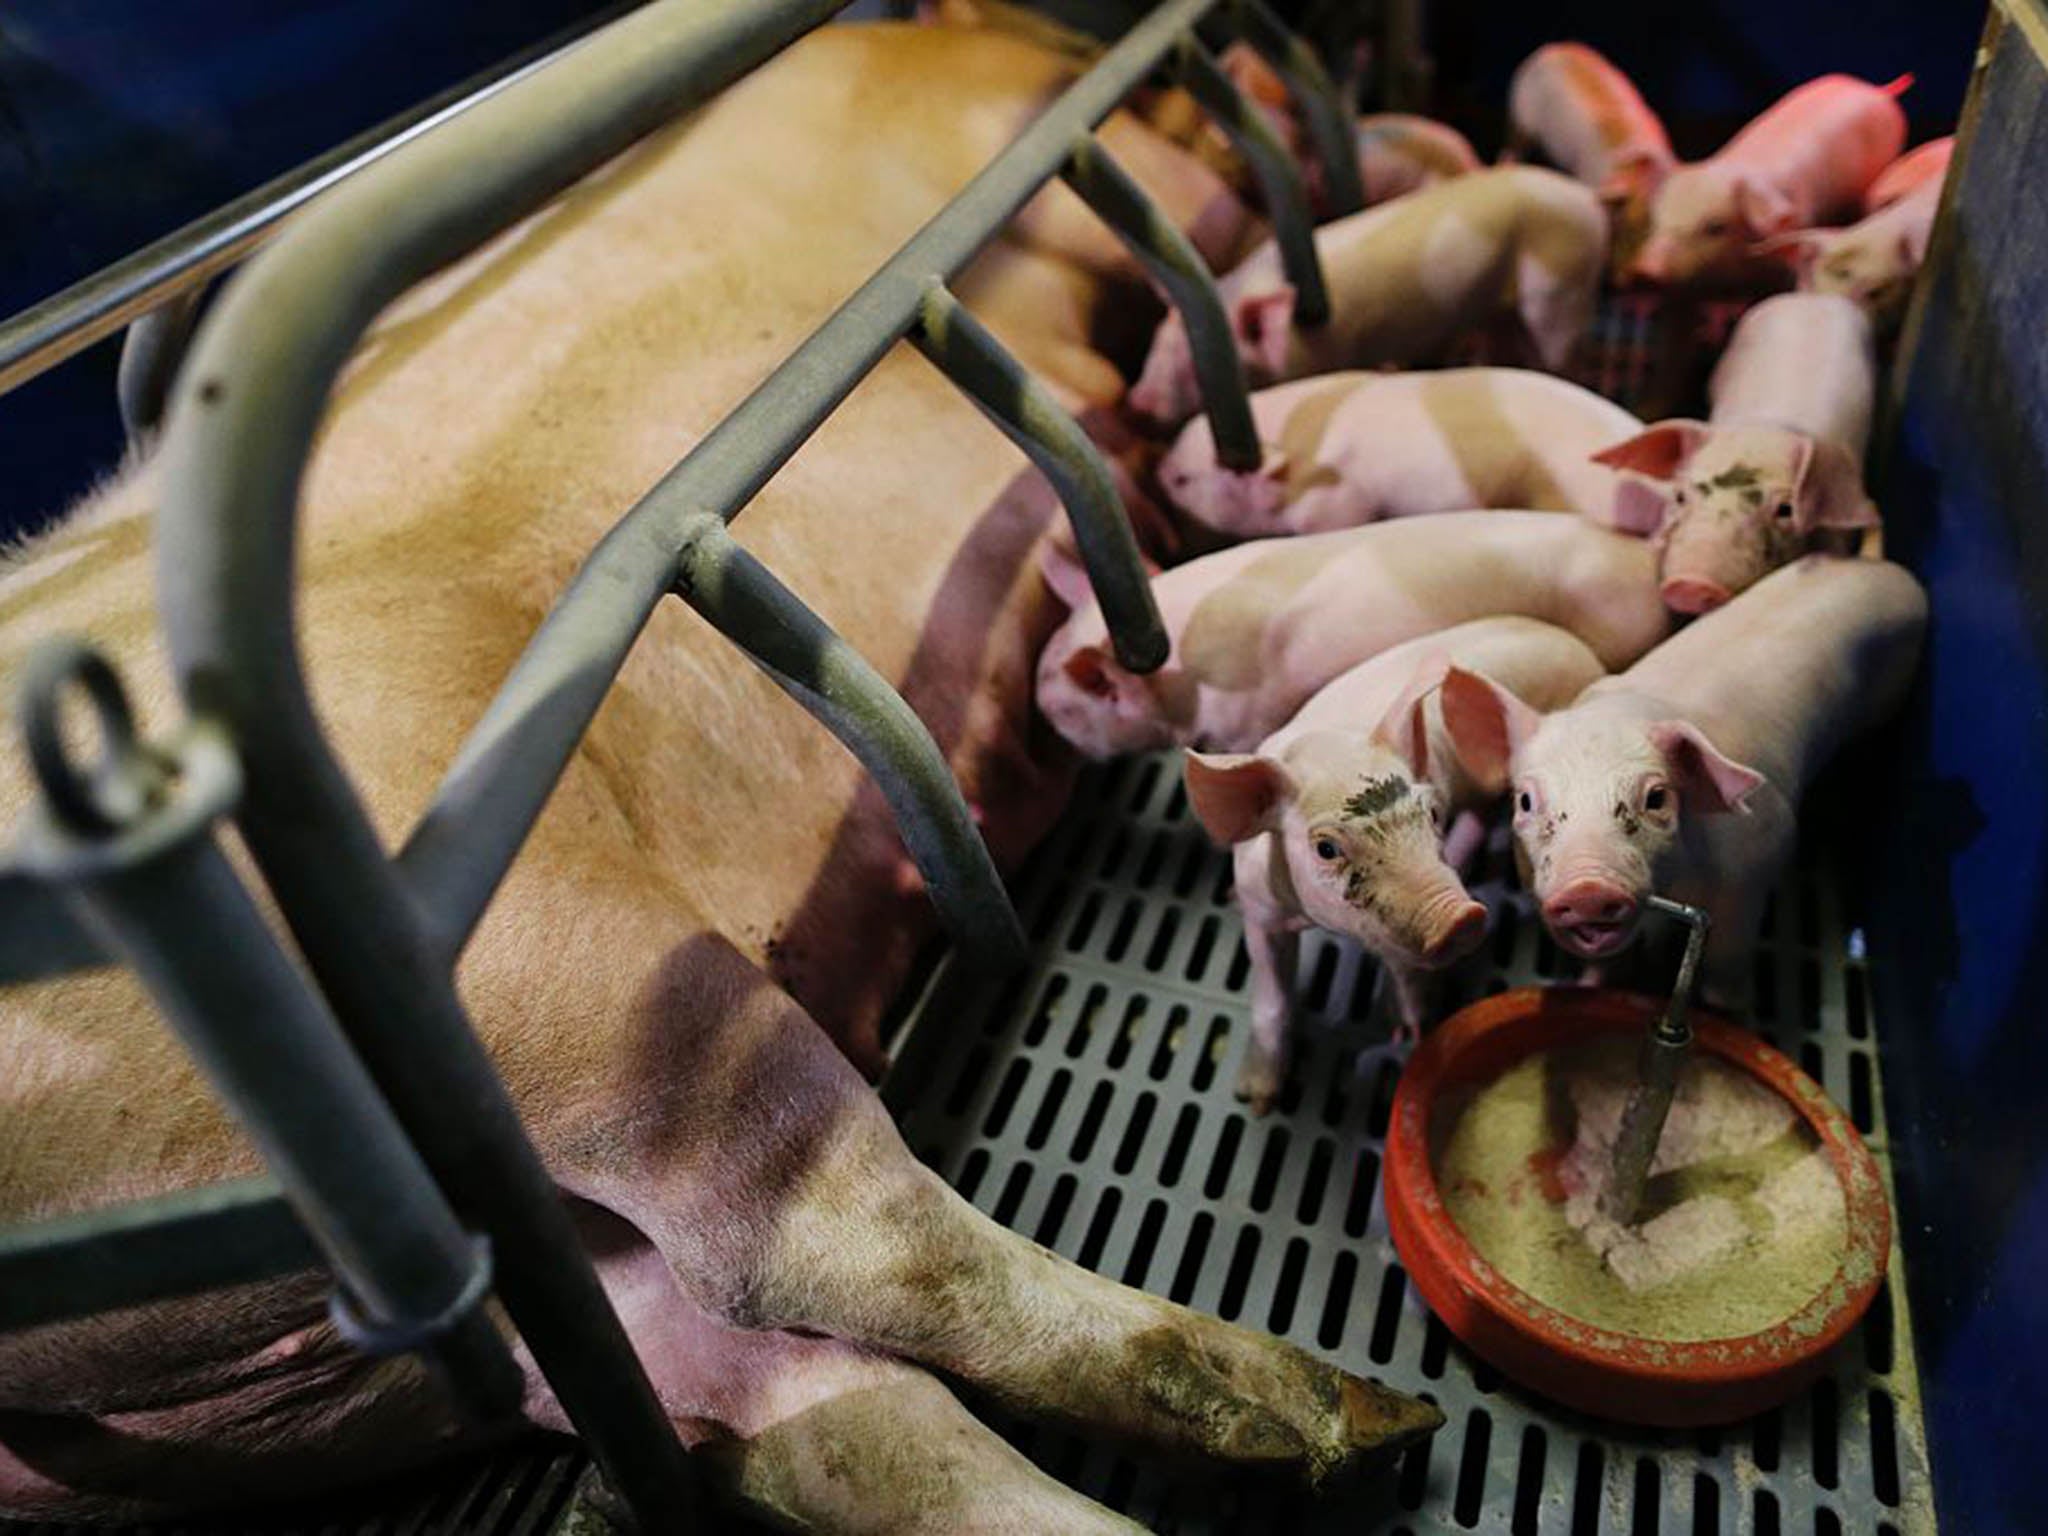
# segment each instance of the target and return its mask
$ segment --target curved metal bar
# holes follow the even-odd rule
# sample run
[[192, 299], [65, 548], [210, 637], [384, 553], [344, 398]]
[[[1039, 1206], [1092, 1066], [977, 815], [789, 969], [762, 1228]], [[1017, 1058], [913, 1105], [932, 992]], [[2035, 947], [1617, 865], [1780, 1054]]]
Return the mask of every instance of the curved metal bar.
[[224, 720], [246, 757], [249, 790], [238, 820], [295, 937], [364, 1060], [445, 1189], [494, 1241], [502, 1296], [558, 1397], [624, 1499], [649, 1519], [691, 1503], [682, 1451], [501, 1081], [464, 1015], [446, 965], [313, 716], [293, 627], [299, 481], [330, 390], [354, 343], [384, 305], [432, 270], [473, 248], [636, 139], [727, 84], [838, 9], [839, 0], [769, 0], [743, 7], [669, 0], [630, 15], [561, 59], [335, 189], [232, 283], [204, 324], [176, 389], [165, 453], [157, 580], [177, 678], [194, 715]]
[[1064, 503], [1078, 546], [1122, 664], [1136, 672], [1153, 672], [1165, 663], [1171, 648], [1117, 486], [1098, 448], [1077, 423], [940, 281], [927, 288], [913, 342], [1025, 452], [1052, 484]]
[[[507, 870], [650, 614], [674, 581], [674, 561], [697, 518], [709, 509], [731, 520], [915, 321], [927, 284], [955, 273], [1070, 158], [1076, 136], [1100, 122], [1217, 0], [1166, 0], [1057, 100], [902, 247], [615, 525], [574, 576], [472, 733], [400, 859], [408, 882], [445, 951], [458, 951]], [[980, 924], [970, 911], [940, 907], [942, 918], [954, 932], [975, 931]], [[969, 890], [977, 876], [962, 867], [943, 888]], [[220, 602], [233, 584], [215, 583]]]
[[872, 667], [732, 538], [721, 520], [707, 513], [693, 528], [677, 566], [675, 591], [819, 720], [861, 761], [888, 800], [904, 841], [941, 910], [966, 916], [968, 925], [955, 930], [958, 941], [977, 961], [1007, 970], [1022, 963], [1027, 952], [1024, 932], [942, 754], [916, 713]]
[[1231, 0], [1226, 13], [1237, 30], [1281, 77], [1294, 99], [1322, 169], [1327, 216], [1338, 217], [1363, 209], [1365, 197], [1356, 141], [1356, 124], [1313, 47], [1281, 21], [1262, 0]]
[[1216, 283], [1190, 240], [1172, 223], [1091, 134], [1078, 139], [1063, 175], [1065, 180], [1126, 243], [1164, 290], [1183, 321], [1219, 461], [1226, 467], [1246, 471], [1258, 468], [1263, 452], [1251, 411], [1243, 366]]
[[1299, 169], [1284, 145], [1198, 40], [1188, 35], [1176, 45], [1174, 61], [1179, 78], [1200, 106], [1211, 115], [1254, 170], [1274, 229], [1286, 278], [1296, 288], [1295, 319], [1309, 327], [1328, 320], [1330, 304], [1313, 235], [1314, 225]]
[[180, 292], [131, 323], [124, 338], [117, 377], [117, 396], [126, 436], [132, 446], [161, 424], [179, 366], [183, 361], [205, 289], [202, 282]]
[[[315, 991], [286, 957], [212, 835], [212, 825], [232, 808], [240, 786], [240, 766], [220, 729], [199, 721], [167, 750], [150, 749], [135, 738], [125, 696], [104, 657], [75, 641], [43, 646], [24, 675], [20, 713], [27, 741], [59, 742], [56, 726], [62, 693], [81, 684], [91, 692], [104, 738], [103, 761], [88, 773], [60, 745], [28, 753], [46, 801], [32, 813], [21, 847], [28, 868], [63, 890], [81, 918], [138, 972], [171, 1025], [280, 1181], [335, 1274], [382, 1326], [451, 1319], [429, 1348], [468, 1411], [480, 1421], [504, 1420], [519, 1403], [522, 1376], [485, 1312], [450, 1313], [472, 1290], [474, 1247]], [[101, 786], [88, 802], [66, 792], [87, 781]]]

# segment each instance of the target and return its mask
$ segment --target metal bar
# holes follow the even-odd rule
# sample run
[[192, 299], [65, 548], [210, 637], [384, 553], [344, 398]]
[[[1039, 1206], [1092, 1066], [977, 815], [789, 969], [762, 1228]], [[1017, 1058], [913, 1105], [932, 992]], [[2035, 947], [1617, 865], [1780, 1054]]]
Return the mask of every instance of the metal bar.
[[1164, 664], [1171, 648], [1114, 478], [1098, 449], [1076, 421], [936, 279], [926, 289], [912, 341], [1030, 457], [1060, 495], [1122, 664], [1134, 671], [1151, 672]]
[[642, 0], [593, 13], [540, 43], [390, 119], [0, 323], [0, 395], [10, 391], [239, 262], [273, 236], [287, 217], [332, 187], [565, 54], [585, 36]]
[[0, 1227], [0, 1333], [310, 1270], [321, 1265], [323, 1257], [272, 1177], [255, 1177], [31, 1224]]
[[[1099, 122], [1216, 0], [1167, 0], [1099, 61], [919, 231], [621, 519], [587, 559], [538, 630], [468, 740], [400, 860], [410, 885], [444, 945], [459, 950], [509, 867], [654, 607], [674, 583], [673, 562], [703, 512], [736, 515], [912, 323], [931, 278], [949, 278], [1070, 158], [1076, 136]], [[950, 930], [964, 933], [979, 926], [971, 911], [939, 909]], [[250, 404], [242, 427], [257, 452], [266, 416]], [[270, 320], [260, 309], [237, 322], [252, 346]], [[288, 629], [268, 627], [242, 644], [289, 645]], [[955, 869], [946, 889], [975, 889], [972, 870]], [[225, 666], [237, 650], [224, 640], [210, 648]], [[216, 579], [214, 604], [225, 603], [236, 585]], [[274, 487], [261, 492], [263, 503], [289, 508]], [[186, 547], [218, 542], [194, 531]]]
[[[224, 721], [245, 755], [248, 787], [238, 821], [299, 946], [363, 1060], [457, 1210], [492, 1239], [500, 1295], [562, 1405], [623, 1499], [652, 1527], [695, 1503], [680, 1446], [509, 1097], [457, 1000], [447, 964], [313, 716], [296, 643], [292, 581], [300, 478], [337, 372], [376, 313], [413, 283], [496, 233], [639, 137], [712, 94], [836, 11], [841, 0], [762, 0], [747, 7], [669, 0], [628, 15], [569, 54], [335, 188], [235, 278], [208, 315], [177, 385], [163, 459], [158, 581], [175, 674], [194, 715]], [[673, 571], [675, 545], [641, 549], [632, 570], [659, 583], [624, 635], [628, 644]], [[540, 806], [496, 808], [485, 824], [517, 820], [500, 844], [507, 864]], [[607, 664], [579, 646], [576, 666], [593, 668], [593, 710], [625, 651], [622, 642]], [[549, 786], [590, 716], [583, 712], [546, 779]], [[622, 593], [597, 605], [612, 611], [636, 601]]]
[[[732, 539], [721, 519], [706, 513], [688, 540], [678, 566], [677, 593], [737, 645], [856, 754], [888, 799], [910, 853], [942, 909], [965, 913], [971, 926], [958, 933], [965, 951], [1006, 971], [1023, 963], [1027, 949], [1024, 932], [942, 754], [917, 716], [862, 658]], [[940, 887], [962, 867], [972, 871], [972, 884], [964, 890]]]
[[27, 873], [10, 866], [0, 866], [0, 960], [0, 986], [31, 982], [114, 962], [97, 938], [79, 923], [60, 897]]
[[1313, 236], [1313, 223], [1298, 166], [1270, 126], [1237, 89], [1205, 47], [1192, 36], [1184, 36], [1176, 46], [1174, 62], [1179, 78], [1200, 106], [1210, 113], [1254, 170], [1273, 226], [1285, 275], [1296, 291], [1295, 316], [1300, 324], [1312, 326], [1327, 321], [1331, 309]]
[[1701, 956], [1710, 925], [1710, 915], [1704, 910], [1652, 895], [1645, 904], [1687, 925], [1687, 939], [1674, 989], [1665, 1011], [1643, 1040], [1637, 1079], [1623, 1110], [1612, 1155], [1612, 1175], [1602, 1203], [1603, 1214], [1624, 1225], [1633, 1225], [1639, 1211], [1647, 1180], [1681, 1073], [1694, 1039], [1688, 1016]]
[[1262, 0], [1231, 0], [1227, 15], [1237, 30], [1279, 75], [1291, 92], [1323, 172], [1323, 188], [1327, 214], [1333, 218], [1363, 209], [1365, 196], [1358, 156], [1355, 122], [1313, 47], [1283, 23]]
[[1217, 286], [1195, 247], [1091, 134], [1077, 141], [1062, 177], [1129, 246], [1165, 291], [1185, 325], [1218, 459], [1225, 467], [1246, 471], [1258, 468], [1263, 452], [1252, 416], [1242, 361]]
[[[167, 751], [141, 745], [113, 670], [99, 654], [76, 641], [54, 641], [33, 652], [23, 672], [21, 726], [44, 799], [30, 814], [19, 848], [24, 867], [61, 888], [85, 922], [136, 970], [162, 1012], [276, 1177], [354, 1305], [367, 1309], [371, 1328], [416, 1333], [462, 1403], [478, 1420], [504, 1419], [520, 1402], [522, 1377], [486, 1309], [477, 1251], [319, 998], [272, 938], [259, 910], [211, 836], [212, 824], [232, 808], [240, 785], [239, 765], [218, 728], [198, 723]], [[72, 760], [58, 724], [64, 693], [85, 687], [97, 717], [103, 759], [89, 775]]]
[[125, 433], [132, 446], [161, 424], [173, 382], [184, 357], [205, 290], [201, 284], [180, 292], [131, 323], [125, 336], [119, 360], [117, 396]]

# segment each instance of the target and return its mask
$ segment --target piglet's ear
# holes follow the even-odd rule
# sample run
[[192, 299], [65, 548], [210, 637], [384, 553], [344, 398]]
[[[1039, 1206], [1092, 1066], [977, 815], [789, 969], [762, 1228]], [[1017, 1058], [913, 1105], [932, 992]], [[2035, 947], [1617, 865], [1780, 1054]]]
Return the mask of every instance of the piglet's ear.
[[1408, 682], [1372, 731], [1372, 738], [1392, 751], [1404, 761], [1412, 778], [1420, 779], [1428, 773], [1429, 758], [1426, 704], [1429, 696], [1440, 688], [1449, 666], [1448, 658], [1438, 655], [1420, 663]]
[[1285, 371], [1296, 303], [1296, 291], [1291, 284], [1282, 283], [1276, 289], [1245, 296], [1237, 300], [1233, 314], [1234, 327], [1246, 360], [1270, 377], [1277, 377]]
[[1789, 198], [1777, 188], [1756, 178], [1745, 176], [1735, 183], [1736, 210], [1750, 239], [1760, 241], [1792, 230], [1796, 222], [1796, 212]]
[[1071, 610], [1079, 611], [1090, 606], [1095, 600], [1091, 584], [1077, 553], [1070, 543], [1056, 536], [1048, 535], [1040, 545], [1039, 561], [1041, 573], [1049, 588]]
[[1795, 503], [1805, 529], [1855, 530], [1880, 526], [1879, 511], [1865, 492], [1859, 464], [1839, 443], [1815, 440], [1799, 471], [1795, 487]]
[[1649, 739], [1666, 760], [1687, 809], [1699, 814], [1717, 814], [1745, 809], [1747, 797], [1766, 782], [1763, 775], [1724, 756], [1697, 726], [1682, 720], [1657, 722], [1649, 727]]
[[1468, 775], [1490, 795], [1504, 792], [1512, 779], [1513, 761], [1541, 725], [1542, 716], [1509, 690], [1481, 674], [1453, 665], [1446, 670], [1441, 685], [1441, 712], [1448, 737]]
[[1640, 537], [1652, 537], [1661, 530], [1671, 506], [1669, 495], [1650, 480], [1624, 475], [1616, 483], [1613, 495], [1606, 505], [1589, 508], [1585, 514], [1593, 521], [1620, 532]]
[[1081, 645], [1069, 654], [1062, 665], [1065, 676], [1083, 692], [1098, 699], [1114, 699], [1120, 691], [1116, 662], [1103, 647], [1096, 645]]
[[1294, 785], [1286, 770], [1273, 759], [1249, 754], [1203, 754], [1191, 751], [1185, 753], [1185, 780], [1190, 805], [1212, 840], [1226, 847], [1276, 827], [1282, 802], [1293, 793]]
[[1288, 476], [1291, 461], [1286, 449], [1268, 446], [1263, 449], [1263, 456], [1256, 472], [1269, 481], [1283, 485]]
[[1644, 475], [1652, 479], [1668, 481], [1676, 477], [1685, 463], [1706, 439], [1710, 430], [1706, 423], [1690, 419], [1672, 419], [1655, 424], [1637, 435], [1593, 454], [1591, 461], [1616, 469]]

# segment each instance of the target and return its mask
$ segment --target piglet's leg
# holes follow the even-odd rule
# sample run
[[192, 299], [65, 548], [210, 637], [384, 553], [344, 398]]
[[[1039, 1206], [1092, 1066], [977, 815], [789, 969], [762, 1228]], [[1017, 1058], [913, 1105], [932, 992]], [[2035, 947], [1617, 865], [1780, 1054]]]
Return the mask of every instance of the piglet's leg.
[[1236, 1097], [1247, 1102], [1255, 1115], [1267, 1113], [1279, 1096], [1286, 1075], [1290, 1051], [1290, 1017], [1299, 950], [1299, 933], [1267, 924], [1248, 911], [1244, 916], [1245, 939], [1250, 965], [1251, 1001], [1251, 1036], [1236, 1087]]

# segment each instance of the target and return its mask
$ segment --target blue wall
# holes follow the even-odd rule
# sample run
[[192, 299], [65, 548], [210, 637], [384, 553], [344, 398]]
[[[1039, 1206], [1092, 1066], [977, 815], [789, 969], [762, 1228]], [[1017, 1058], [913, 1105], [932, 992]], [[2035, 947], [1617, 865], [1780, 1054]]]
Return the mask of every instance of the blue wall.
[[[591, 0], [511, 0], [497, 4], [408, 4], [401, 0], [182, 0], [177, 5], [120, 0], [6, 0], [0, 7], [0, 316], [13, 313], [373, 124], [602, 8]], [[55, 513], [117, 460], [122, 446], [112, 387], [117, 344], [110, 343], [0, 401], [0, 538]]]

